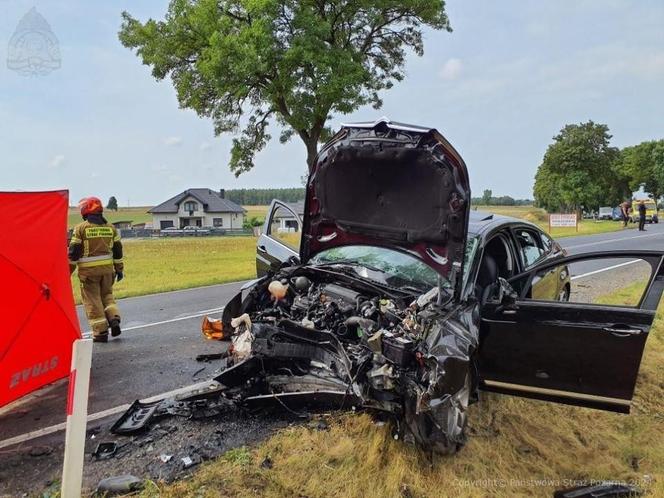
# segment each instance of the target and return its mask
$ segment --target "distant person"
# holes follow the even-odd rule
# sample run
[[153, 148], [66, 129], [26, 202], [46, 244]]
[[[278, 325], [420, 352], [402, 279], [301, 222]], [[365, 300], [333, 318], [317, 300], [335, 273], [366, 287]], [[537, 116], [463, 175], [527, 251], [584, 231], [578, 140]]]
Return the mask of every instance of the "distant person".
[[93, 342], [108, 342], [108, 328], [114, 337], [121, 334], [120, 322], [121, 318], [113, 294], [113, 285], [115, 280], [119, 281], [123, 279], [123, 252], [119, 234], [116, 228], [107, 222], [103, 215], [103, 205], [97, 197], [88, 197], [79, 202], [80, 213], [84, 221], [74, 228], [68, 251], [71, 273], [78, 267], [81, 295], [87, 318], [93, 334]]
[[639, 221], [639, 231], [645, 231], [646, 213], [646, 208], [645, 204], [643, 200], [640, 200], [638, 205]]
[[624, 201], [624, 202], [620, 204], [622, 220], [623, 222], [623, 227], [626, 227], [629, 219], [629, 213], [631, 209], [631, 202], [627, 201]]

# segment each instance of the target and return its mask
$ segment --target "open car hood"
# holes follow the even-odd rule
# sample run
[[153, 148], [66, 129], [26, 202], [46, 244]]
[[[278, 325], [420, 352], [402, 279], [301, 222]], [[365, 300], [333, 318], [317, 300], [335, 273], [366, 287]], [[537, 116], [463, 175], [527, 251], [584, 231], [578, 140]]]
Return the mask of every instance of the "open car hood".
[[435, 129], [390, 122], [384, 118], [376, 122], [343, 125], [342, 129], [322, 148], [310, 170], [307, 186], [300, 259], [304, 262], [321, 251], [344, 245], [369, 245], [389, 247], [410, 253], [430, 266], [452, 283], [461, 275], [469, 215], [470, 191], [467, 169], [461, 157], [440, 133]]

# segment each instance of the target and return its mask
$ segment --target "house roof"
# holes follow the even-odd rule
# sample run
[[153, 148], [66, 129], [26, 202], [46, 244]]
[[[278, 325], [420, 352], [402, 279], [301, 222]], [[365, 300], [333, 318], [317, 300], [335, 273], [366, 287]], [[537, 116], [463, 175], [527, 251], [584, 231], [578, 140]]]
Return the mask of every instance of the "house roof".
[[147, 212], [152, 213], [174, 213], [178, 212], [179, 206], [182, 201], [188, 197], [192, 197], [200, 202], [203, 206], [204, 212], [214, 212], [212, 213], [223, 212], [242, 213], [246, 211], [233, 201], [221, 197], [218, 191], [205, 188], [188, 189], [181, 193], [154, 207]]

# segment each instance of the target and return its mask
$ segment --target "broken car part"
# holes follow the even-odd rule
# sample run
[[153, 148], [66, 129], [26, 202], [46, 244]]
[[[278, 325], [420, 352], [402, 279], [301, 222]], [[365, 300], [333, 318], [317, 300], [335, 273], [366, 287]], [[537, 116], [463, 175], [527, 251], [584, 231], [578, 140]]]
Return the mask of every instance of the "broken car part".
[[97, 486], [96, 494], [104, 496], [111, 496], [119, 494], [124, 494], [140, 490], [144, 485], [142, 480], [130, 474], [123, 475], [102, 479]]
[[624, 483], [616, 482], [605, 482], [601, 483], [571, 488], [564, 490], [559, 490], [554, 493], [554, 498], [631, 498], [643, 495], [642, 491], [636, 486]]
[[220, 415], [228, 408], [230, 402], [220, 397], [221, 387], [217, 384], [212, 384], [209, 389], [200, 389], [179, 397], [169, 398], [151, 403], [142, 403], [137, 400], [130, 407], [113, 425], [110, 430], [112, 433], [122, 435], [133, 434], [147, 429], [153, 419], [169, 416], [176, 416], [194, 419], [210, 418]]
[[111, 458], [115, 455], [118, 449], [117, 443], [113, 442], [103, 442], [98, 444], [96, 448], [92, 454], [97, 460], [103, 460]]

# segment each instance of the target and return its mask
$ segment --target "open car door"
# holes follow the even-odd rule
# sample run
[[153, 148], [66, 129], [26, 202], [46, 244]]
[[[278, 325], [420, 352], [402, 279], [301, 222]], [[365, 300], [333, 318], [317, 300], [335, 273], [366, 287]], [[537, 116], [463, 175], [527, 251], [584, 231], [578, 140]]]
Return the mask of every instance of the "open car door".
[[299, 262], [299, 250], [302, 231], [302, 222], [300, 216], [287, 203], [277, 200], [273, 200], [268, 211], [261, 234], [258, 239], [257, 244], [256, 265], [258, 278], [264, 275], [269, 271], [278, 269], [285, 262]]
[[[480, 387], [485, 390], [619, 412], [628, 413], [644, 348], [664, 286], [663, 251], [612, 251], [574, 255], [542, 264], [509, 280], [514, 292], [510, 297], [502, 297], [509, 287], [503, 284], [495, 299], [491, 298], [483, 307], [478, 356]], [[547, 300], [532, 289], [554, 274], [567, 289], [564, 299], [554, 295]]]

